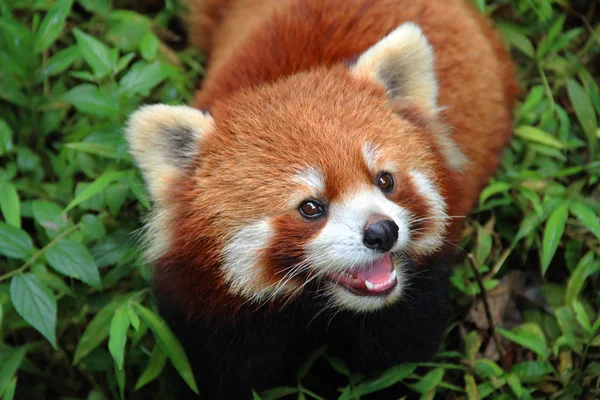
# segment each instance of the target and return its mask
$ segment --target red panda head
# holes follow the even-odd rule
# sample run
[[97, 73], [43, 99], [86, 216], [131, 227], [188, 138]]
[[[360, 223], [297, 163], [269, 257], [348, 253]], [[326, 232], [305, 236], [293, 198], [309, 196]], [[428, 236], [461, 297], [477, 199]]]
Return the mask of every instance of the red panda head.
[[[447, 220], [447, 174], [460, 169], [465, 160], [437, 118], [437, 86], [433, 68], [433, 51], [415, 24], [403, 24], [360, 56], [353, 66], [339, 65], [296, 74], [273, 83], [240, 91], [223, 100], [217, 100], [209, 113], [182, 106], [153, 105], [142, 108], [132, 116], [127, 131], [131, 150], [145, 177], [155, 207], [148, 224], [148, 256], [167, 265], [175, 258], [178, 266], [159, 271], [189, 309], [218, 306], [225, 298], [256, 302], [287, 298], [316, 288], [312, 295], [328, 297], [331, 305], [358, 311], [376, 310], [398, 300], [407, 284], [403, 264], [432, 253], [442, 246]], [[209, 298], [212, 305], [191, 303]]]

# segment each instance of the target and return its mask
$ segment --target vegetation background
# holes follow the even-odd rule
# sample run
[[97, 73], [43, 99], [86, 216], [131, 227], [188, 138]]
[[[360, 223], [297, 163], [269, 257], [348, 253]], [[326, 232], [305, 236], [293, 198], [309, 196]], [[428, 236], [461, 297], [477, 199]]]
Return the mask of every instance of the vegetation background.
[[[171, 364], [187, 384], [202, 393], [202, 382], [195, 383], [180, 345], [156, 313], [150, 285], [151, 268], [140, 261], [138, 235], [142, 217], [150, 205], [138, 173], [132, 164], [122, 132], [127, 115], [143, 103], [187, 103], [203, 74], [203, 57], [187, 46], [181, 6], [173, 0], [128, 1], [117, 0], [0, 0], [0, 206], [3, 218], [0, 222], [0, 395], [4, 399], [40, 399], [169, 398], [164, 370]], [[477, 211], [466, 223], [459, 258], [451, 280], [456, 312], [437, 360], [423, 365], [401, 365], [384, 372], [374, 381], [356, 374], [318, 348], [298, 374], [298, 385], [257, 394], [255, 398], [272, 399], [296, 392], [299, 399], [322, 398], [309, 389], [311, 363], [318, 359], [330, 363], [332, 373], [346, 376], [347, 385], [340, 388], [340, 399], [356, 399], [402, 380], [428, 400], [434, 396], [467, 399], [600, 398], [600, 193], [599, 118], [600, 112], [600, 2], [596, 0], [477, 0], [475, 6], [494, 19], [518, 65], [523, 92], [515, 116], [515, 136], [496, 177], [482, 193]]]

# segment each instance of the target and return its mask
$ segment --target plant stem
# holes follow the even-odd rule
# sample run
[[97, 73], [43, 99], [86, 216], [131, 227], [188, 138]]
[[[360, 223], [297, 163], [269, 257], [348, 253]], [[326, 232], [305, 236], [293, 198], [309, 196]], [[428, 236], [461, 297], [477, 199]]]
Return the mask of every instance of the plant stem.
[[480, 294], [482, 302], [484, 306], [486, 317], [488, 321], [488, 328], [491, 335], [493, 339], [497, 349], [502, 359], [504, 360], [504, 350], [502, 345], [497, 334], [490, 307], [488, 301], [487, 297], [487, 293], [483, 284], [481, 276], [477, 268], [476, 262], [472, 254], [468, 254], [468, 258], [470, 262], [471, 267], [473, 271], [480, 290]]
[[14, 276], [22, 273], [36, 261], [46, 250], [55, 245], [61, 240], [79, 228], [79, 225], [74, 225], [63, 232], [55, 238], [45, 246], [32, 255], [27, 262], [17, 269], [0, 276], [0, 282], [7, 280]]

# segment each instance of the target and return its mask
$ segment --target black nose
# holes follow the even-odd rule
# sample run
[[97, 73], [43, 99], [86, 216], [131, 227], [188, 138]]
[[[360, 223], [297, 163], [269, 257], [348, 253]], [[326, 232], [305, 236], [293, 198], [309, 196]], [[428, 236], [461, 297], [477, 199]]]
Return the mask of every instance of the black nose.
[[390, 250], [397, 241], [399, 228], [394, 221], [388, 220], [381, 220], [370, 224], [366, 228], [363, 237], [363, 242], [366, 247], [376, 250], [384, 251], [385, 252]]

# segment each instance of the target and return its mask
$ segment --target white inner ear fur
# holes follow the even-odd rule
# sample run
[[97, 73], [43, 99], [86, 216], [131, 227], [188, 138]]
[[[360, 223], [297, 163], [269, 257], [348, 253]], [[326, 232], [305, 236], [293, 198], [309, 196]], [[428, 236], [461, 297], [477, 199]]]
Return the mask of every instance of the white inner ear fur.
[[143, 174], [147, 186], [153, 201], [160, 204], [164, 200], [164, 196], [169, 180], [178, 174], [181, 169], [199, 152], [199, 142], [203, 135], [214, 129], [214, 122], [211, 116], [191, 107], [183, 106], [171, 106], [159, 104], [142, 107], [131, 116], [126, 127], [125, 135], [130, 147], [130, 151]]
[[390, 99], [402, 98], [426, 108], [430, 111], [437, 111], [437, 94], [438, 88], [434, 70], [434, 55], [431, 47], [418, 25], [411, 23], [404, 23], [387, 35], [361, 55], [352, 69], [353, 74], [362, 77], [368, 77], [386, 87]]

